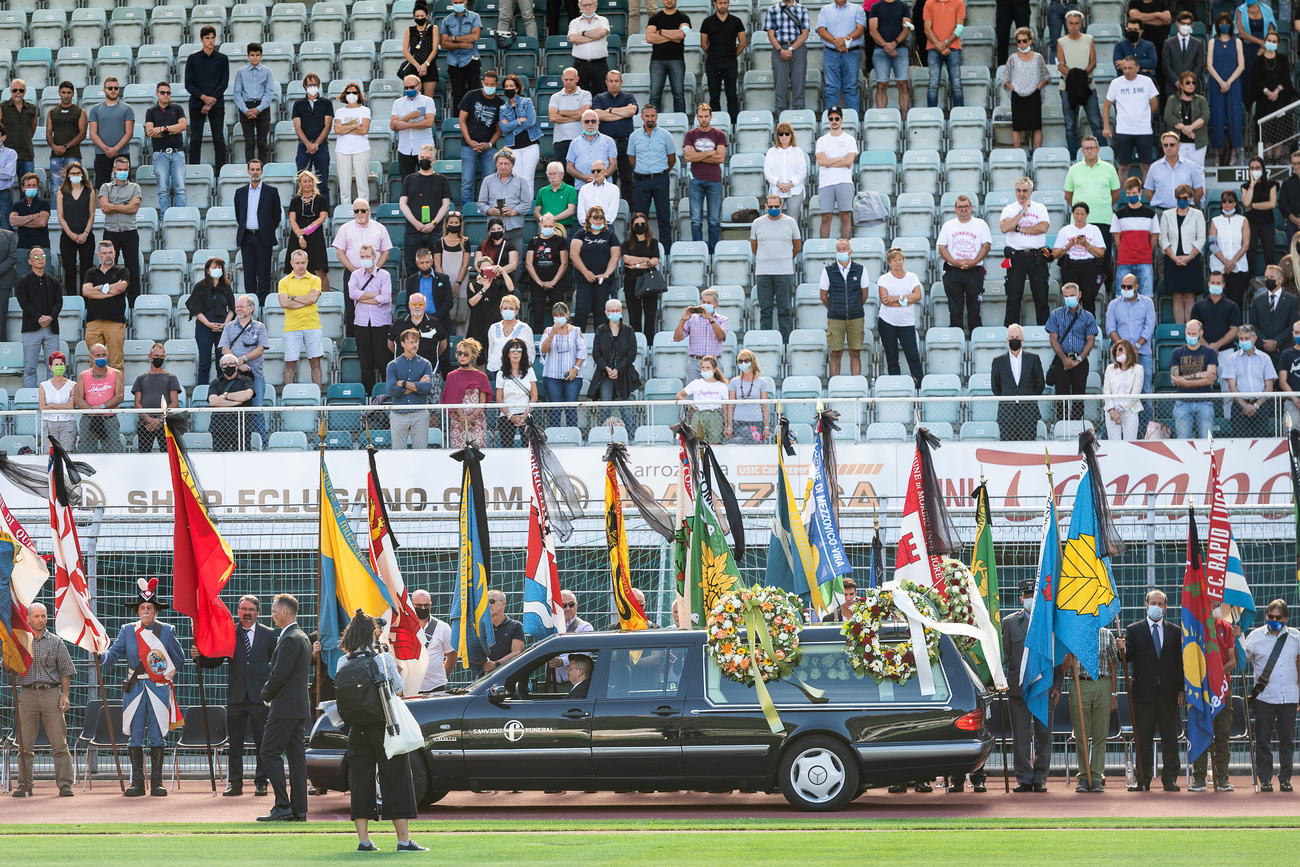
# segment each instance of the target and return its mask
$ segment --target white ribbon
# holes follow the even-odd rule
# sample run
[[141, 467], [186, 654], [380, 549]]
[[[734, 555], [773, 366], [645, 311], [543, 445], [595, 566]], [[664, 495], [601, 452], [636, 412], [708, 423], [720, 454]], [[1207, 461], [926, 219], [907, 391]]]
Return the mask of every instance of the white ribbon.
[[[890, 591], [896, 608], [906, 617], [910, 634], [910, 640], [923, 696], [934, 695], [936, 691], [924, 636], [924, 628], [930, 628], [949, 635], [959, 635], [975, 638], [982, 642], [987, 653], [990, 644], [985, 633], [976, 627], [964, 624], [937, 621], [920, 612], [911, 593], [894, 581], [884, 583], [881, 589]], [[1005, 683], [999, 661], [995, 674]]]

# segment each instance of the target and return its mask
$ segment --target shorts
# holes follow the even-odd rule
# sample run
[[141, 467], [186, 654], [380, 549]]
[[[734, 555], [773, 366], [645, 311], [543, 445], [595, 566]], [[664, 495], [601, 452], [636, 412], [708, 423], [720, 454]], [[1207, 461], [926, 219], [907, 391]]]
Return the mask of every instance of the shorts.
[[[1153, 134], [1116, 134], [1110, 139], [1114, 152], [1114, 158], [1117, 163], [1124, 162], [1153, 163], [1154, 159], [1155, 138]], [[1132, 156], [1136, 150], [1136, 157]]]
[[315, 329], [284, 331], [284, 362], [297, 362], [304, 346], [308, 360], [323, 357], [323, 344], [322, 329]]
[[896, 48], [896, 57], [891, 58], [882, 48], [877, 47], [873, 53], [873, 65], [877, 84], [889, 82], [891, 70], [895, 80], [901, 84], [909, 84], [909, 55], [910, 45], [901, 45]]
[[832, 352], [838, 352], [845, 348], [844, 344], [847, 342], [847, 348], [851, 351], [860, 351], [863, 345], [864, 337], [864, 318], [860, 317], [851, 320], [835, 319], [828, 319], [827, 337], [828, 341], [828, 350]]
[[821, 213], [823, 214], [846, 211], [851, 211], [854, 194], [854, 183], [848, 182], [819, 187], [818, 199]]
[[693, 427], [701, 443], [714, 444], [721, 444], [724, 427], [723, 413], [721, 409], [712, 409], [708, 410], [696, 410], [693, 421]]

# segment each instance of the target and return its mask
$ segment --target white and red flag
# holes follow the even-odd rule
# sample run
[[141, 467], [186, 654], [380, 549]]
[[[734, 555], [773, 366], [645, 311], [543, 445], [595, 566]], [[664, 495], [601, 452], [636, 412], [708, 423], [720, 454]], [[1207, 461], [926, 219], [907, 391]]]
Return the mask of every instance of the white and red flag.
[[943, 556], [956, 548], [956, 533], [950, 530], [951, 525], [935, 475], [929, 449], [938, 445], [926, 429], [917, 427], [917, 447], [908, 484], [895, 561], [894, 581], [911, 580], [923, 587], [934, 587], [941, 595], [945, 593], [941, 561]]
[[398, 546], [390, 526], [382, 491], [377, 474], [374, 448], [369, 451], [370, 470], [368, 476], [369, 550], [372, 569], [384, 584], [392, 601], [386, 626], [386, 640], [395, 658], [404, 683], [403, 694], [407, 696], [417, 695], [423, 682], [429, 663], [427, 650], [420, 634], [420, 622], [411, 604], [395, 554]]
[[541, 465], [536, 445], [530, 445], [530, 476], [531, 484], [529, 528], [524, 589], [523, 624], [526, 633], [535, 638], [541, 638], [565, 630], [566, 619], [563, 610], [553, 538], [550, 531]]
[[67, 455], [59, 445], [51, 443], [49, 466], [49, 490], [51, 537], [55, 570], [56, 596], [55, 632], [60, 637], [94, 654], [103, 654], [112, 643], [95, 615], [89, 596], [74, 519], [71, 508], [66, 469]]

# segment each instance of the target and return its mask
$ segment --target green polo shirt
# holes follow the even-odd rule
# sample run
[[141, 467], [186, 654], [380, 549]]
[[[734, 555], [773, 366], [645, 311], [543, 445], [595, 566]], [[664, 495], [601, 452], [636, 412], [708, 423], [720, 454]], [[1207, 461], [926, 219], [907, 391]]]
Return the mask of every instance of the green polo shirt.
[[[558, 191], [552, 189], [548, 182], [537, 192], [533, 203], [535, 208], [540, 207], [542, 214], [548, 214], [557, 215], [569, 207], [577, 205], [577, 193], [575, 188], [566, 183], [561, 183]], [[559, 222], [568, 230], [572, 229], [574, 224], [574, 213]]]
[[1122, 188], [1115, 167], [1099, 158], [1095, 166], [1089, 167], [1085, 161], [1081, 160], [1069, 169], [1064, 184], [1064, 190], [1073, 194], [1072, 203], [1085, 202], [1089, 207], [1088, 221], [1093, 224], [1104, 225], [1108, 228], [1111, 222], [1113, 209], [1111, 193]]

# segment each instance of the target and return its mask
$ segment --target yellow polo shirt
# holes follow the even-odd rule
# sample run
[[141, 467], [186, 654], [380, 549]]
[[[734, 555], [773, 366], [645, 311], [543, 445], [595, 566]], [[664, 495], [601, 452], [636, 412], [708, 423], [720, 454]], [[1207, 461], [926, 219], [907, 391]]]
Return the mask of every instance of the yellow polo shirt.
[[[284, 332], [321, 329], [322, 325], [317, 305], [313, 304], [303, 308], [285, 310]], [[301, 279], [291, 273], [282, 278], [278, 285], [278, 293], [291, 297], [306, 295], [313, 291], [318, 291], [322, 288], [320, 279], [314, 273], [308, 272]]]

